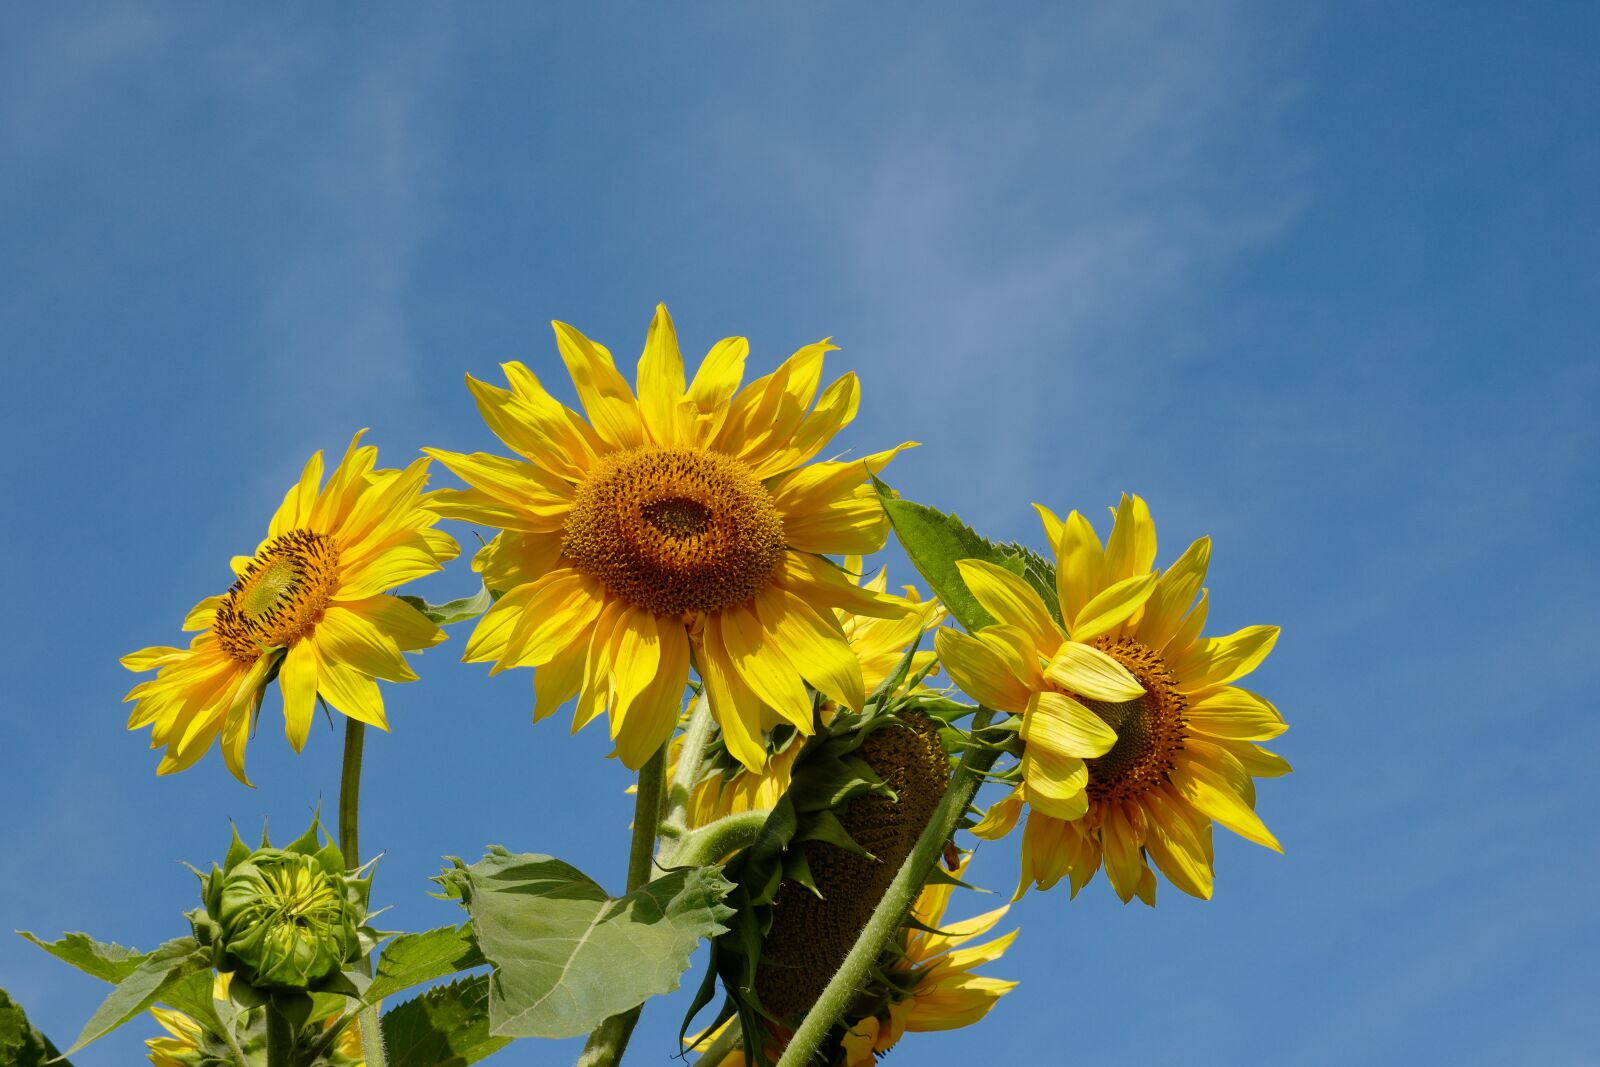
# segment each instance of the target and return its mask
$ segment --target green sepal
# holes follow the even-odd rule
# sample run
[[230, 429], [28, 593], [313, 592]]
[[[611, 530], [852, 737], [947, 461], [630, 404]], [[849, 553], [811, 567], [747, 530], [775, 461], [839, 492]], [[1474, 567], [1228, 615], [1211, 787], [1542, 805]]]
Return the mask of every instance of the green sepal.
[[491, 606], [495, 599], [486, 587], [481, 587], [477, 593], [440, 604], [433, 604], [418, 596], [406, 595], [397, 598], [412, 606], [436, 625], [447, 625], [471, 619], [481, 615]]

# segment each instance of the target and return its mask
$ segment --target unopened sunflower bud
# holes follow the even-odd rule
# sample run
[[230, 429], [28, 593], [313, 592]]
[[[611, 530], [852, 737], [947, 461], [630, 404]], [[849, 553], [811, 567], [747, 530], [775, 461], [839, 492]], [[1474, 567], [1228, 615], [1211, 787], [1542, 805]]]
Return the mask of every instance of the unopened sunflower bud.
[[225, 951], [263, 988], [305, 988], [359, 956], [358, 919], [345, 896], [342, 875], [325, 870], [314, 857], [263, 847], [228, 873], [223, 881], [218, 919], [223, 929]]
[[365, 926], [370, 880], [360, 872], [346, 872], [339, 850], [319, 835], [316, 823], [301, 837], [281, 849], [266, 842], [252, 851], [236, 837], [222, 866], [201, 877], [205, 911], [190, 916], [203, 943], [214, 943], [218, 970], [234, 972], [242, 995], [251, 989], [321, 991], [340, 981], [339, 974], [369, 951], [379, 935]]

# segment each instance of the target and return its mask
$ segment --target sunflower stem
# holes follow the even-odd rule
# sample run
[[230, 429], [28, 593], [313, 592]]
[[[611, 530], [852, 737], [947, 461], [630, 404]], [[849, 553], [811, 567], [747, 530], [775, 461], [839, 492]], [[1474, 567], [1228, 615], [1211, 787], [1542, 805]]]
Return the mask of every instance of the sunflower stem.
[[[340, 851], [347, 869], [353, 871], [361, 866], [358, 819], [361, 766], [364, 749], [365, 724], [347, 717], [346, 723], [340, 789], [338, 824]], [[363, 1055], [367, 1067], [387, 1067], [386, 1054], [380, 1020], [380, 1004], [376, 1003], [363, 1009], [358, 1016]], [[368, 976], [373, 972], [370, 957], [364, 957], [358, 964], [360, 970]]]
[[688, 833], [687, 809], [704, 762], [704, 754], [713, 723], [707, 695], [703, 692], [699, 696], [684, 733], [668, 790], [666, 810], [662, 819], [662, 834], [675, 837]]
[[347, 869], [354, 870], [360, 866], [358, 815], [361, 765], [364, 747], [364, 723], [346, 717], [339, 806], [338, 825], [340, 849]]
[[[899, 930], [909, 908], [925, 883], [973, 798], [985, 772], [999, 754], [974, 745], [966, 751], [934, 813], [846, 957], [785, 1048], [777, 1067], [804, 1067], [812, 1063], [820, 1045], [857, 996], [876, 960]], [[978, 710], [970, 730], [975, 735], [989, 724], [994, 714], [987, 709]]]
[[[651, 880], [655, 848], [661, 821], [666, 783], [665, 767], [669, 741], [656, 751], [639, 771], [625, 891], [632, 892]], [[642, 1009], [641, 1005], [606, 1019], [592, 1032], [578, 1061], [578, 1067], [614, 1067], [620, 1060]]]
[[267, 1067], [294, 1067], [293, 1058], [294, 1032], [291, 1023], [276, 1003], [269, 999], [266, 1006]]

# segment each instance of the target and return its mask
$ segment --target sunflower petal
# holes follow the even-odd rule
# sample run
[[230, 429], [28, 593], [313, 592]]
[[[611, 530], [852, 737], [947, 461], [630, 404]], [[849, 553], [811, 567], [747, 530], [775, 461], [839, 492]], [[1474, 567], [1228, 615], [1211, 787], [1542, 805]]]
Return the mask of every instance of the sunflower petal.
[[1123, 664], [1098, 648], [1075, 641], [1066, 641], [1044, 668], [1044, 674], [1057, 684], [1090, 699], [1123, 703], [1137, 698], [1146, 691]]

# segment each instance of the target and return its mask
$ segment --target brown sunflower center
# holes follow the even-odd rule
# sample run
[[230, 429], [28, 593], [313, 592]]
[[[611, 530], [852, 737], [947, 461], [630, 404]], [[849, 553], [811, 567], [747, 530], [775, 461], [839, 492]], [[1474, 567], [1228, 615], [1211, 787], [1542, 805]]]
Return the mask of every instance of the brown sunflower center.
[[339, 544], [330, 536], [297, 529], [274, 538], [258, 553], [232, 585], [217, 610], [213, 628], [222, 647], [238, 662], [250, 664], [267, 648], [288, 645], [309, 633], [322, 618], [338, 583]]
[[644, 448], [615, 452], [605, 457], [586, 481], [579, 485], [564, 530], [564, 552], [580, 570], [598, 579], [612, 595], [661, 615], [717, 611], [750, 598], [767, 584], [782, 561], [785, 543], [782, 521], [769, 493], [742, 462], [730, 456], [695, 448]]
[[1173, 767], [1173, 755], [1183, 747], [1187, 701], [1177, 689], [1175, 679], [1158, 653], [1130, 638], [1101, 637], [1092, 643], [1122, 663], [1144, 687], [1145, 693], [1135, 700], [1117, 703], [1079, 698], [1117, 733], [1117, 742], [1103, 756], [1086, 760], [1089, 769], [1088, 796], [1096, 801], [1136, 797], [1150, 788], [1165, 782]]

